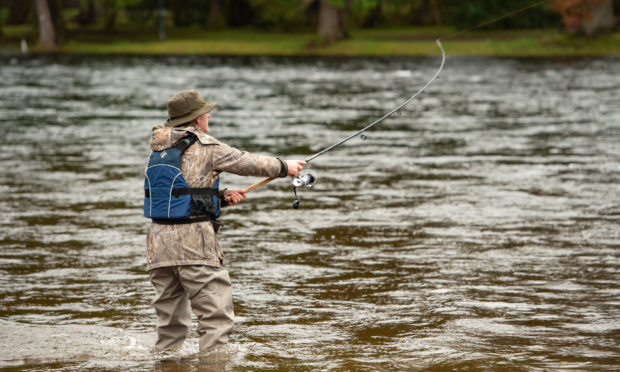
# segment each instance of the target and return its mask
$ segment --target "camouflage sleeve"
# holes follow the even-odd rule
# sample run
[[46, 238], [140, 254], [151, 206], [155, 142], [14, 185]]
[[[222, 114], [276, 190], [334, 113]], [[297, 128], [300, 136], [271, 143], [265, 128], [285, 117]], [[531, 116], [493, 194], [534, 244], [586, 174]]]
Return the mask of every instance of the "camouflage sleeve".
[[219, 145], [214, 147], [213, 160], [214, 170], [218, 172], [227, 172], [243, 176], [256, 176], [273, 178], [286, 176], [286, 165], [280, 159], [273, 157], [255, 154], [239, 150], [220, 142]]

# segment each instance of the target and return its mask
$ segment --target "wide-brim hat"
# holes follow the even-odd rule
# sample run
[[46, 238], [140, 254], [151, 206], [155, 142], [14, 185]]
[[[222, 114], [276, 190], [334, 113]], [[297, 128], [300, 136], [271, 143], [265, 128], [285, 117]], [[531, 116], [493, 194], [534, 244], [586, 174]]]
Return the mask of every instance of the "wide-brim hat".
[[164, 124], [167, 127], [172, 127], [190, 122], [200, 116], [211, 111], [216, 105], [216, 103], [210, 103], [205, 101], [196, 90], [185, 90], [176, 94], [167, 101], [168, 119]]

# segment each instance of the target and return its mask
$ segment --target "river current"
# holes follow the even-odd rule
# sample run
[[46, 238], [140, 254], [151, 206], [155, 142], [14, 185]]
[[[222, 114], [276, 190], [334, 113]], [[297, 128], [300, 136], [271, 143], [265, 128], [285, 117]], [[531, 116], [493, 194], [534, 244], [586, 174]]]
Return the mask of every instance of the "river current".
[[[243, 203], [225, 210], [220, 237], [233, 283], [236, 320], [227, 371], [335, 371], [476, 370], [618, 370], [620, 359], [620, 59], [513, 59], [452, 57], [449, 50], [446, 65], [438, 79], [404, 110], [368, 132], [366, 140], [356, 138], [310, 163], [319, 178], [314, 188], [300, 191], [301, 208], [291, 208], [294, 199], [289, 180], [277, 180], [250, 193]], [[179, 90], [194, 89], [218, 104], [210, 119], [210, 133], [223, 142], [251, 152], [304, 159], [370, 123], [416, 92], [437, 70], [441, 58], [309, 59], [304, 58], [21, 56], [4, 55], [0, 57], [0, 323], [0, 369], [48, 371], [212, 371], [215, 367], [198, 358], [196, 334], [177, 353], [164, 357], [151, 353], [156, 321], [145, 261], [145, 236], [149, 221], [142, 216], [143, 176], [151, 127], [166, 120], [165, 101]], [[243, 188], [259, 180], [223, 174], [222, 187]]]

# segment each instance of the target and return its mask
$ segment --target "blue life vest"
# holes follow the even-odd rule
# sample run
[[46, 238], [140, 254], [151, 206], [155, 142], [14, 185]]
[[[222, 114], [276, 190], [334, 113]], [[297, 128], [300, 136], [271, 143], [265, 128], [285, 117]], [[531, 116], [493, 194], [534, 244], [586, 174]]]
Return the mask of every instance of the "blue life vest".
[[219, 177], [211, 188], [190, 188], [183, 177], [181, 169], [181, 154], [197, 140], [197, 135], [190, 134], [179, 141], [175, 147], [166, 149], [162, 151], [153, 151], [150, 156], [148, 165], [145, 174], [145, 181], [144, 216], [153, 219], [153, 222], [167, 224], [191, 223], [218, 219], [220, 213], [220, 201], [218, 195]]

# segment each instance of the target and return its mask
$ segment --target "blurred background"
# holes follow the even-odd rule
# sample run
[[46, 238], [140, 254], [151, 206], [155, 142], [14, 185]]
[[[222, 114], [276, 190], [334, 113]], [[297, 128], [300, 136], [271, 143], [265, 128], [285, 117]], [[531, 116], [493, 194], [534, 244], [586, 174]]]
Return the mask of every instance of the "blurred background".
[[[483, 39], [453, 51], [462, 54], [546, 54], [552, 53], [575, 54], [571, 49], [585, 49], [580, 54], [606, 54], [618, 52], [618, 35], [608, 36], [616, 30], [619, 0], [552, 0], [544, 1], [516, 0], [512, 1], [484, 0], [461, 1], [449, 0], [169, 0], [44, 0], [29, 1], [5, 0], [0, 3], [0, 42], [4, 49], [23, 49], [34, 46], [37, 51], [54, 50], [81, 52], [128, 53], [285, 54], [428, 54], [432, 52], [416, 41], [436, 38], [467, 27], [474, 26], [525, 7], [536, 5], [528, 10], [489, 24], [482, 34], [470, 33], [466, 38]], [[330, 44], [342, 40], [349, 40], [337, 48], [326, 48]], [[177, 42], [157, 45], [149, 42], [154, 40]], [[589, 42], [579, 42], [579, 35], [587, 36]], [[593, 41], [603, 36], [604, 42]]]

